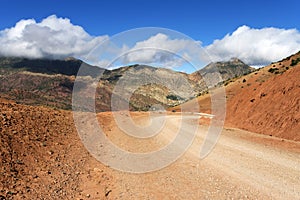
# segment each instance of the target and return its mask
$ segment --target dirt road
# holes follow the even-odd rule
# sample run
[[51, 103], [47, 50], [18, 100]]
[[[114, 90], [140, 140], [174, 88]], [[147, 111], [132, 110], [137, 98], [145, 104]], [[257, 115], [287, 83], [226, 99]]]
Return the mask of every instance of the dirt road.
[[[217, 144], [211, 153], [205, 159], [199, 160], [200, 148], [208, 128], [206, 125], [200, 125], [195, 138], [189, 149], [178, 159], [170, 165], [160, 170], [152, 172], [138, 174], [122, 172], [110, 169], [110, 175], [114, 177], [114, 181], [107, 192], [106, 198], [111, 199], [300, 199], [300, 144], [295, 142], [256, 134], [236, 129], [224, 128], [220, 138]], [[193, 134], [188, 131], [198, 123], [197, 119], [186, 116], [182, 121], [180, 116], [167, 116], [163, 127], [158, 134], [149, 138], [135, 138], [126, 134], [113, 122], [111, 114], [102, 114], [98, 116], [104, 132], [113, 143], [119, 147], [130, 152], [137, 152], [141, 153], [156, 151], [164, 147], [176, 138], [176, 133], [183, 125], [185, 134]], [[136, 113], [132, 115], [135, 123], [141, 126], [146, 126], [151, 123], [148, 119], [148, 113], [140, 114]], [[88, 191], [92, 198], [97, 199], [97, 196], [91, 188], [93, 188], [93, 184], [85, 182], [83, 191]], [[88, 167], [92, 168], [99, 164], [95, 161], [89, 163]], [[97, 178], [97, 173], [90, 174], [90, 179]], [[81, 119], [88, 124], [88, 119]], [[179, 143], [177, 148], [181, 148]]]

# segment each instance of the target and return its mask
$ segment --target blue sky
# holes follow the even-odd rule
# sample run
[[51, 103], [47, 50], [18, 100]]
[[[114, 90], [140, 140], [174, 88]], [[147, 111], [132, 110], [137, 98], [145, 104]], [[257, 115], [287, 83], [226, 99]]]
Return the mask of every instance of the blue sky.
[[195, 0], [175, 1], [167, 0], [163, 1], [159, 0], [148, 0], [144, 1], [138, 0], [114, 1], [100, 0], [102, 1], [51, 0], [37, 1], [27, 0], [5, 0], [1, 2], [1, 13], [0, 30], [12, 26], [18, 21], [25, 18], [33, 18], [38, 21], [50, 15], [55, 14], [61, 17], [66, 17], [71, 19], [72, 23], [80, 25], [89, 33], [93, 35], [102, 35], [104, 34], [113, 35], [126, 30], [139, 27], [161, 27], [173, 29], [184, 33], [196, 40], [200, 40], [205, 44], [209, 44], [215, 39], [221, 38], [226, 34], [232, 32], [238, 27], [242, 25], [247, 25], [254, 28], [272, 27], [285, 28], [296, 28], [300, 31], [300, 18], [299, 11], [300, 3], [296, 0], [288, 1], [266, 0], [262, 1], [254, 0], [249, 1], [233, 0], [217, 0], [203, 1]]
[[[223, 56], [227, 59], [230, 57], [242, 57], [248, 64], [255, 65], [266, 64], [271, 61], [275, 61], [281, 57], [295, 52], [300, 41], [299, 37], [300, 23], [300, 17], [299, 12], [300, 4], [297, 0], [283, 1], [270, 0], [260, 1], [256, 0], [248, 1], [229, 0], [225, 1], [218, 0], [202, 1], [191, 0], [179, 1], [172, 1], [168, 0], [162, 1], [155, 0], [141, 1], [136, 0], [122, 1], [104, 1], [46, 0], [42, 1], [22, 0], [4, 0], [1, 2], [0, 23], [0, 32], [2, 29], [2, 41], [6, 41], [7, 45], [12, 45], [11, 41], [7, 42], [8, 38], [3, 31], [7, 28], [15, 27], [16, 23], [23, 19], [34, 19], [37, 24], [49, 16], [54, 15], [58, 18], [69, 18], [72, 25], [79, 25], [88, 34], [95, 37], [102, 36], [106, 36], [110, 37], [120, 32], [135, 28], [144, 27], [161, 27], [175, 30], [183, 33], [197, 41], [201, 41], [202, 45], [212, 52], [214, 59], [218, 60]], [[244, 56], [243, 51], [257, 52], [256, 47], [249, 49], [241, 49], [257, 42], [255, 41], [250, 41], [251, 38], [256, 38], [261, 45], [265, 44], [269, 45], [268, 49], [264, 49], [260, 55]], [[270, 55], [265, 55], [265, 52], [274, 47], [278, 48], [282, 52], [270, 52]], [[233, 50], [227, 47], [233, 44], [237, 44], [239, 40], [238, 50]], [[248, 44], [240, 44], [243, 39], [249, 41]], [[239, 37], [235, 36], [235, 32], [242, 33]], [[0, 54], [7, 55], [11, 55], [5, 52], [0, 52]], [[226, 38], [227, 34], [233, 37]], [[277, 39], [276, 35], [282, 36]], [[268, 41], [271, 36], [272, 42]], [[222, 40], [217, 42], [214, 40]]]

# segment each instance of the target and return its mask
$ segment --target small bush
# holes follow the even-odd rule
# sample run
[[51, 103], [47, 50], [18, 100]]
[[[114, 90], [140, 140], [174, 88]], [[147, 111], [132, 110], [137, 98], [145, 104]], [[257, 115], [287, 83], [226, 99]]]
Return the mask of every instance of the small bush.
[[264, 97], [268, 94], [265, 93], [261, 93], [260, 98]]
[[176, 101], [181, 100], [182, 100], [182, 98], [178, 96], [171, 94], [172, 95], [167, 95], [167, 97], [165, 98]]
[[273, 73], [279, 70], [278, 68], [270, 68], [268, 71], [268, 72]]
[[296, 65], [300, 62], [300, 58], [295, 59], [297, 60], [292, 59], [291, 64], [291, 66], [295, 66]]

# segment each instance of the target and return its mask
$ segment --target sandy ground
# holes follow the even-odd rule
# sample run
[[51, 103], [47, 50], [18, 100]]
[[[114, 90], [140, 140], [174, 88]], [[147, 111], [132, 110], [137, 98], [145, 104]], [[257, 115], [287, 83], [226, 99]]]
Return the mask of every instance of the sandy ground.
[[[170, 165], [158, 171], [141, 174], [126, 173], [115, 170], [110, 170], [110, 176], [114, 177], [114, 181], [111, 185], [110, 189], [106, 189], [108, 194], [106, 197], [110, 199], [300, 199], [300, 144], [292, 141], [273, 138], [237, 129], [225, 128], [214, 150], [204, 159], [199, 159], [200, 148], [207, 130], [207, 125], [200, 125], [197, 135], [192, 145], [184, 154], [184, 155]], [[153, 137], [148, 139], [137, 139], [127, 135], [112, 123], [108, 125], [103, 126], [103, 130], [114, 143], [123, 149], [133, 152], [148, 152], [161, 148], [174, 139], [177, 130], [180, 124], [186, 128], [198, 122], [193, 119], [185, 120], [185, 124], [181, 124], [181, 120], [179, 116], [168, 116], [164, 127], [160, 133]], [[94, 187], [92, 183], [84, 182], [82, 187], [86, 188], [87, 193], [92, 196], [89, 198], [97, 199], [97, 193], [90, 189]], [[134, 117], [137, 124], [147, 124], [148, 114], [136, 114]], [[110, 113], [99, 115], [100, 122], [108, 121], [112, 115]], [[98, 168], [94, 167], [91, 179], [97, 179], [97, 172]], [[89, 164], [91, 169], [97, 164], [95, 160]]]
[[[210, 120], [203, 120], [189, 149], [175, 161], [160, 170], [146, 173], [137, 174], [118, 171], [98, 161], [85, 148], [75, 128], [72, 113], [70, 112], [40, 107], [26, 106], [8, 102], [2, 102], [0, 118], [0, 199], [127, 199], [249, 199], [300, 199], [300, 143], [268, 136], [230, 128], [224, 128], [219, 141], [211, 153], [204, 159], [199, 159], [200, 148], [208, 128], [206, 124]], [[179, 114], [168, 113], [163, 127], [155, 136], [148, 138], [135, 138], [126, 134], [116, 125], [111, 112], [97, 114], [98, 119], [104, 133], [109, 140], [122, 149], [132, 152], [144, 153], [156, 151], [166, 146], [176, 138], [178, 129], [183, 127], [184, 133], [187, 139], [193, 133], [192, 128], [200, 122], [195, 117], [185, 116], [182, 121]], [[132, 117], [134, 123], [142, 127], [150, 124], [149, 113], [136, 112], [128, 114]], [[87, 134], [91, 133], [93, 129], [91, 118], [82, 116], [81, 120]], [[99, 147], [99, 157], [113, 159], [117, 163], [124, 162], [117, 156], [103, 151]], [[174, 150], [182, 151], [183, 140], [179, 140]], [[126, 114], [124, 114], [122, 126], [126, 128], [131, 127], [126, 119]], [[163, 118], [159, 115], [153, 117], [154, 122], [158, 122]], [[150, 164], [161, 164], [157, 159], [151, 159]], [[139, 165], [143, 167], [143, 163], [133, 162], [132, 166]], [[142, 131], [135, 133], [141, 136], [147, 132]]]

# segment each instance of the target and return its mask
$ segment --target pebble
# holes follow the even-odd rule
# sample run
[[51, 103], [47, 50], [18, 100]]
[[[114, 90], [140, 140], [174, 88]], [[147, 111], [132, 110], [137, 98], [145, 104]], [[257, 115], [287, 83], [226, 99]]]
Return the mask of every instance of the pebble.
[[93, 171], [98, 172], [103, 172], [103, 170], [98, 168], [94, 168]]

